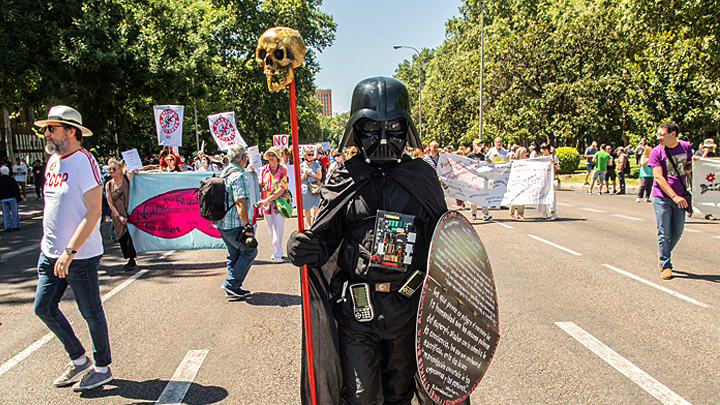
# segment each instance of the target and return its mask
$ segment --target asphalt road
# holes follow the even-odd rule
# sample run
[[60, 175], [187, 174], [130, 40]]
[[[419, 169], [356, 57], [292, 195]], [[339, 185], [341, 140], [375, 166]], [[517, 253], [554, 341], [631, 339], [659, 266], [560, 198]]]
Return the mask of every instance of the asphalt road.
[[[528, 207], [525, 222], [510, 220], [508, 210], [492, 210], [493, 222], [473, 221], [488, 253], [498, 289], [501, 339], [496, 355], [471, 400], [478, 404], [720, 404], [720, 307], [718, 259], [720, 244], [720, 222], [691, 218], [674, 255], [675, 279], [662, 281], [656, 263], [656, 232], [652, 204], [634, 202], [634, 196], [588, 195], [579, 190], [558, 192], [558, 221], [540, 221], [538, 211]], [[118, 244], [107, 240], [101, 267], [101, 291], [109, 323], [115, 381], [102, 388], [81, 394], [51, 386], [68, 360], [61, 346], [32, 312], [41, 219], [23, 220], [20, 231], [2, 235], [0, 273], [0, 404], [154, 404], [163, 394], [185, 386], [175, 380], [193, 381], [181, 401], [187, 404], [299, 404], [301, 318], [298, 270], [289, 264], [271, 264], [266, 224], [259, 225], [260, 252], [244, 286], [255, 294], [246, 301], [229, 302], [219, 288], [226, 275], [224, 250], [140, 253], [137, 271], [124, 273]], [[61, 306], [88, 349], [91, 341], [69, 290]], [[286, 221], [286, 234], [296, 227], [294, 219]]]

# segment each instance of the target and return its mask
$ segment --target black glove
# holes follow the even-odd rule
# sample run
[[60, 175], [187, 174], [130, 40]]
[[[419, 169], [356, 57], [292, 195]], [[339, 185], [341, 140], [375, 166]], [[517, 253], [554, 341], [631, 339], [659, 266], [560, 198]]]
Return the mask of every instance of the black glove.
[[306, 231], [302, 233], [294, 231], [288, 240], [286, 248], [287, 250], [288, 256], [292, 264], [299, 267], [305, 265], [317, 266], [320, 259], [320, 254], [321, 252], [319, 240], [315, 238], [311, 231]]

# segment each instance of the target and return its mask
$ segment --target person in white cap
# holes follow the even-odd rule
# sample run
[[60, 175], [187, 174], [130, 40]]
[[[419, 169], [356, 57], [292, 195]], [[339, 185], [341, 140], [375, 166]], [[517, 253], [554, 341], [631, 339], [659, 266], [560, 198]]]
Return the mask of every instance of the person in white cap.
[[[99, 291], [98, 269], [103, 250], [102, 239], [98, 224], [102, 210], [102, 181], [98, 164], [94, 156], [80, 145], [83, 136], [89, 136], [93, 133], [82, 125], [82, 118], [79, 112], [67, 106], [55, 106], [50, 109], [47, 119], [35, 122], [36, 126], [43, 127], [47, 153], [51, 155], [47, 163], [45, 189], [45, 202], [43, 222], [44, 233], [38, 265], [39, 278], [34, 305], [35, 313], [57, 337], [63, 345], [71, 360], [63, 374], [53, 382], [58, 387], [71, 385], [82, 376], [73, 386], [74, 391], [85, 391], [102, 385], [114, 379], [110, 370], [111, 357], [107, 323]], [[86, 350], [75, 334], [72, 327], [58, 306], [68, 286], [72, 288], [79, 309], [88, 326], [92, 342], [94, 366], [86, 354]]]

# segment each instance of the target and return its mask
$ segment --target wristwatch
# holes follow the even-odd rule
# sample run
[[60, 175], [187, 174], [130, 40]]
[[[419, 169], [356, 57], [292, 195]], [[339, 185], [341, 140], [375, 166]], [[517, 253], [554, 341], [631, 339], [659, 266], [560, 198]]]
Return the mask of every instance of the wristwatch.
[[68, 255], [73, 255], [77, 253], [77, 251], [72, 248], [68, 247], [65, 248], [65, 253]]

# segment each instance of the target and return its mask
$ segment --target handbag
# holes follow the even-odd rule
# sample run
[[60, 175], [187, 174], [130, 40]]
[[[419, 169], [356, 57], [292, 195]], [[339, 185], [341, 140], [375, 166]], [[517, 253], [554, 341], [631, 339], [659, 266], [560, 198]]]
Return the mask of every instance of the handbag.
[[320, 194], [321, 184], [320, 186], [320, 181], [317, 181], [313, 182], [308, 182], [308, 186], [311, 194], [313, 195], [317, 195]]
[[676, 172], [680, 178], [684, 193], [683, 194], [684, 199], [687, 201], [687, 206], [684, 210], [690, 215], [692, 215], [694, 211], [692, 205], [692, 194], [687, 189], [685, 183], [680, 176], [680, 172], [678, 168], [675, 160], [673, 156], [669, 154], [667, 147], [664, 147], [665, 153], [670, 159]]

